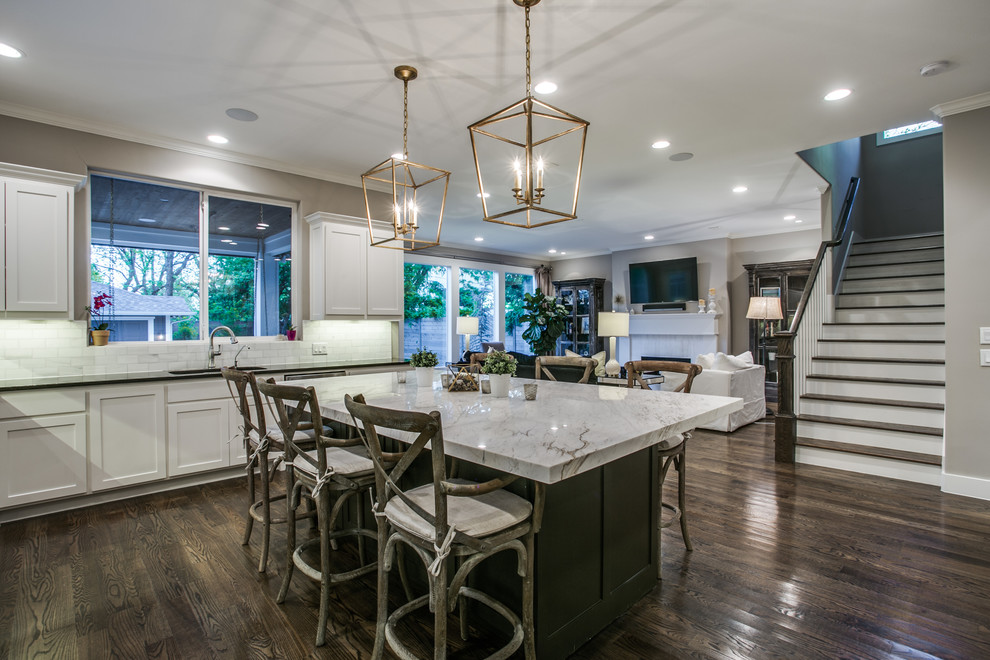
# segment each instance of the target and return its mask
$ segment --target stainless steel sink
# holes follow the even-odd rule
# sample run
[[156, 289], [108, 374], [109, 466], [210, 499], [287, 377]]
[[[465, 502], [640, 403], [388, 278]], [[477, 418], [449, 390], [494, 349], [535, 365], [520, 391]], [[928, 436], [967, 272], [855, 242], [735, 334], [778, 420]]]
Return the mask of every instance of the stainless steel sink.
[[[174, 375], [185, 375], [220, 374], [221, 370], [220, 368], [193, 368], [191, 369], [185, 369], [169, 370], [168, 373]], [[260, 366], [237, 366], [239, 370], [256, 372], [266, 370], [268, 367]]]

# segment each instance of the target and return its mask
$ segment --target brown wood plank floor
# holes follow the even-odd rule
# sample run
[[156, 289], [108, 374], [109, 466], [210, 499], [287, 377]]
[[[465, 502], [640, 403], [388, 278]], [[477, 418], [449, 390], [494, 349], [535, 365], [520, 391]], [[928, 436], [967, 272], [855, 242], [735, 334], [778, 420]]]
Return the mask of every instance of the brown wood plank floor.
[[[772, 424], [753, 424], [730, 435], [698, 431], [688, 447], [689, 520], [695, 551], [685, 552], [675, 526], [664, 532], [664, 582], [574, 655], [577, 659], [708, 658], [990, 658], [990, 503], [943, 494], [936, 488], [808, 466], [776, 466], [772, 461]], [[145, 497], [0, 526], [0, 658], [367, 658], [372, 648], [375, 610], [373, 576], [335, 587], [327, 647], [313, 648], [318, 597], [317, 586], [297, 572], [286, 604], [276, 605], [284, 546], [281, 527], [273, 533], [272, 559], [267, 576], [255, 572], [259, 533], [248, 547], [240, 546], [244, 486], [240, 480]], [[477, 657], [488, 649], [482, 644], [458, 645], [452, 658]], [[426, 626], [414, 633], [427, 644], [431, 636]], [[675, 496], [676, 478], [670, 478], [670, 500]]]

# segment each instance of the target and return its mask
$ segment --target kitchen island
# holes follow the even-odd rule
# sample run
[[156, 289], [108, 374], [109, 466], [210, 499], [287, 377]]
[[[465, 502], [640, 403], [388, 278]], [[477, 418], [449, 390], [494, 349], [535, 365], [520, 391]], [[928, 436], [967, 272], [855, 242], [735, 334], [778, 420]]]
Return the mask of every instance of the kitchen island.
[[[536, 538], [535, 611], [537, 655], [542, 660], [567, 657], [655, 586], [656, 453], [653, 447], [664, 439], [707, 423], [742, 407], [742, 399], [520, 379], [513, 379], [508, 399], [475, 392], [446, 392], [436, 383], [430, 388], [399, 382], [395, 374], [374, 374], [296, 382], [316, 388], [324, 416], [341, 424], [352, 423], [343, 403], [344, 394], [364, 394], [370, 405], [423, 412], [439, 410], [443, 420], [445, 449], [448, 456], [471, 463], [481, 479], [494, 470], [526, 478], [511, 486], [518, 494], [530, 494], [533, 481], [547, 485], [543, 527]], [[485, 591], [518, 608], [518, 580], [506, 580], [504, 576], [512, 573], [511, 557], [505, 554], [491, 558], [476, 571]], [[533, 401], [524, 400], [522, 384], [539, 382], [538, 397]]]

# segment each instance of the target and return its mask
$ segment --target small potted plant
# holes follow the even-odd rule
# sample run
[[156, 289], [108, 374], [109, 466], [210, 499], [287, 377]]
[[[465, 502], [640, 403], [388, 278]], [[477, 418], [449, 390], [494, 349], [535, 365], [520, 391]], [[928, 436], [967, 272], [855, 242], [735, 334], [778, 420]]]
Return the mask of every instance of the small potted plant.
[[434, 367], [438, 365], [438, 357], [436, 353], [425, 348], [421, 347], [418, 351], [413, 353], [410, 358], [410, 362], [416, 371], [417, 384], [421, 387], [432, 387]]
[[289, 326], [286, 331], [286, 339], [289, 341], [295, 341], [297, 332], [296, 326]]
[[501, 398], [507, 397], [510, 383], [510, 377], [516, 374], [517, 364], [514, 357], [503, 351], [495, 351], [488, 353], [481, 367], [482, 372], [489, 375], [490, 386], [492, 395]]
[[85, 307], [91, 321], [91, 336], [92, 344], [96, 346], [104, 346], [108, 344], [110, 331], [109, 326], [109, 311], [103, 311], [112, 305], [112, 300], [109, 294], [102, 293], [94, 296], [92, 305]]

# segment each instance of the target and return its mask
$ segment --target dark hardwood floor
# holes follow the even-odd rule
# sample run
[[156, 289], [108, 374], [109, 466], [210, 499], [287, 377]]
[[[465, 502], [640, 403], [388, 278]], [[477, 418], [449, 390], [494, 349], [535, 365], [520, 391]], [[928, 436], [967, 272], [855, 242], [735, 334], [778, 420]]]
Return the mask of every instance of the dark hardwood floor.
[[[688, 494], [693, 553], [686, 553], [675, 526], [664, 532], [664, 582], [573, 656], [580, 659], [707, 658], [990, 658], [990, 503], [940, 493], [937, 488], [807, 466], [777, 466], [772, 461], [772, 424], [753, 424], [731, 435], [697, 432], [688, 449]], [[280, 527], [273, 534], [272, 560], [267, 576], [256, 573], [257, 541], [241, 547], [243, 486], [240, 480], [166, 493], [0, 526], [0, 658], [366, 658], [372, 648], [375, 610], [373, 576], [336, 587], [327, 647], [313, 649], [318, 587], [297, 572], [286, 604], [276, 605], [284, 545]], [[485, 650], [473, 642], [453, 653], [456, 658], [477, 657]]]

